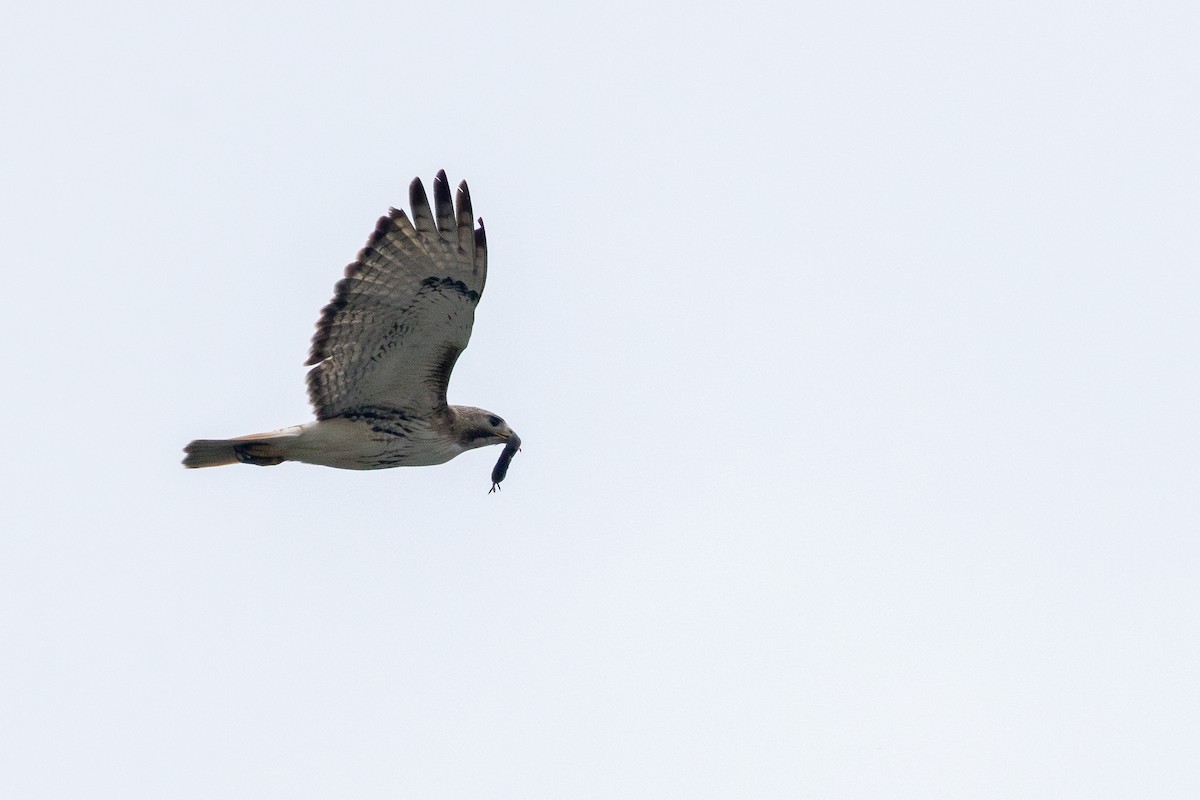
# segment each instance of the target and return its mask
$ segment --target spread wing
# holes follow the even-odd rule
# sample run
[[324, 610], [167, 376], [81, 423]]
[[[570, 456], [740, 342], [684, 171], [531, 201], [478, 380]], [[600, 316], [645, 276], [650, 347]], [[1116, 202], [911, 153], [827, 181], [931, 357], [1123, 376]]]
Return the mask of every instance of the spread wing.
[[475, 307], [484, 288], [486, 276], [486, 246], [483, 225], [475, 229], [467, 182], [459, 183], [456, 209], [444, 171], [439, 171], [434, 183], [434, 206], [432, 211], [420, 178], [410, 184], [411, 222], [402, 210], [393, 209], [379, 221], [371, 237], [336, 286], [333, 300], [323, 309], [306, 364], [314, 365], [307, 377], [309, 395], [319, 420], [369, 406], [387, 407], [418, 416], [430, 416], [445, 409], [448, 380], [455, 363], [470, 339]]

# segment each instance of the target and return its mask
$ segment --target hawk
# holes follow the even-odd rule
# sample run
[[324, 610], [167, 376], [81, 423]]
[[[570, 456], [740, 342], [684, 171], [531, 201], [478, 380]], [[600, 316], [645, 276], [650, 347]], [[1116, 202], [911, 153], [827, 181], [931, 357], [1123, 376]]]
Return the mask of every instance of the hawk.
[[374, 469], [441, 464], [468, 450], [495, 444], [507, 445], [492, 474], [492, 492], [497, 489], [521, 440], [500, 416], [480, 408], [447, 404], [447, 386], [453, 367], [470, 339], [476, 306], [485, 287], [487, 256], [483, 219], [475, 229], [468, 184], [460, 182], [454, 202], [444, 170], [434, 178], [432, 211], [421, 179], [414, 179], [409, 188], [412, 218], [394, 208], [377, 222], [376, 229], [336, 287], [333, 299], [322, 310], [306, 365], [309, 396], [317, 421], [276, 431], [220, 440], [194, 440], [185, 447], [184, 467], [198, 468], [240, 463], [268, 466], [293, 461], [345, 469]]

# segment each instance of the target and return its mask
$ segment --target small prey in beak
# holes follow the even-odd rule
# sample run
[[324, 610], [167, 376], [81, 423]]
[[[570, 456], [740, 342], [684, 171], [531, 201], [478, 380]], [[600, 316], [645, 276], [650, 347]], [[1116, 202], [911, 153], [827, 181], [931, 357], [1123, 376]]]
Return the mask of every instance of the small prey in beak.
[[504, 480], [510, 463], [514, 455], [520, 450], [521, 440], [515, 432], [509, 435], [507, 442], [491, 474], [492, 486], [488, 494], [495, 492], [500, 488], [499, 484]]

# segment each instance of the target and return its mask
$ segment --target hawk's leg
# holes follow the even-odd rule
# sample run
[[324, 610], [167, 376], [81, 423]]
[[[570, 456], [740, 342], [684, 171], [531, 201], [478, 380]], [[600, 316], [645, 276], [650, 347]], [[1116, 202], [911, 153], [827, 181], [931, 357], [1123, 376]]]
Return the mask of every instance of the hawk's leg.
[[284, 460], [283, 457], [276, 455], [255, 454], [255, 450], [261, 450], [265, 449], [263, 445], [247, 444], [235, 444], [234, 447], [235, 456], [240, 463], [250, 464], [260, 466], [271, 466], [280, 464]]

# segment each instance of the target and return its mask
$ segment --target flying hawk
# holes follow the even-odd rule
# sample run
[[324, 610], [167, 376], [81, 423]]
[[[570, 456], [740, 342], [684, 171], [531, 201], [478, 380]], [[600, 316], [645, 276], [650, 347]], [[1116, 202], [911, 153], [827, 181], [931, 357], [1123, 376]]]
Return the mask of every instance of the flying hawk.
[[313, 366], [306, 378], [317, 421], [275, 431], [224, 440], [195, 440], [185, 447], [184, 467], [195, 468], [240, 463], [268, 466], [293, 461], [346, 469], [374, 469], [441, 464], [467, 450], [494, 444], [507, 444], [492, 477], [494, 492], [521, 440], [500, 416], [476, 407], [447, 405], [447, 386], [454, 365], [470, 339], [475, 309], [485, 285], [487, 255], [483, 220], [476, 229], [467, 183], [460, 183], [453, 203], [445, 171], [439, 171], [434, 182], [433, 210], [419, 177], [409, 185], [412, 220], [395, 208], [377, 222], [376, 229], [336, 286], [333, 300], [322, 310], [306, 365]]

